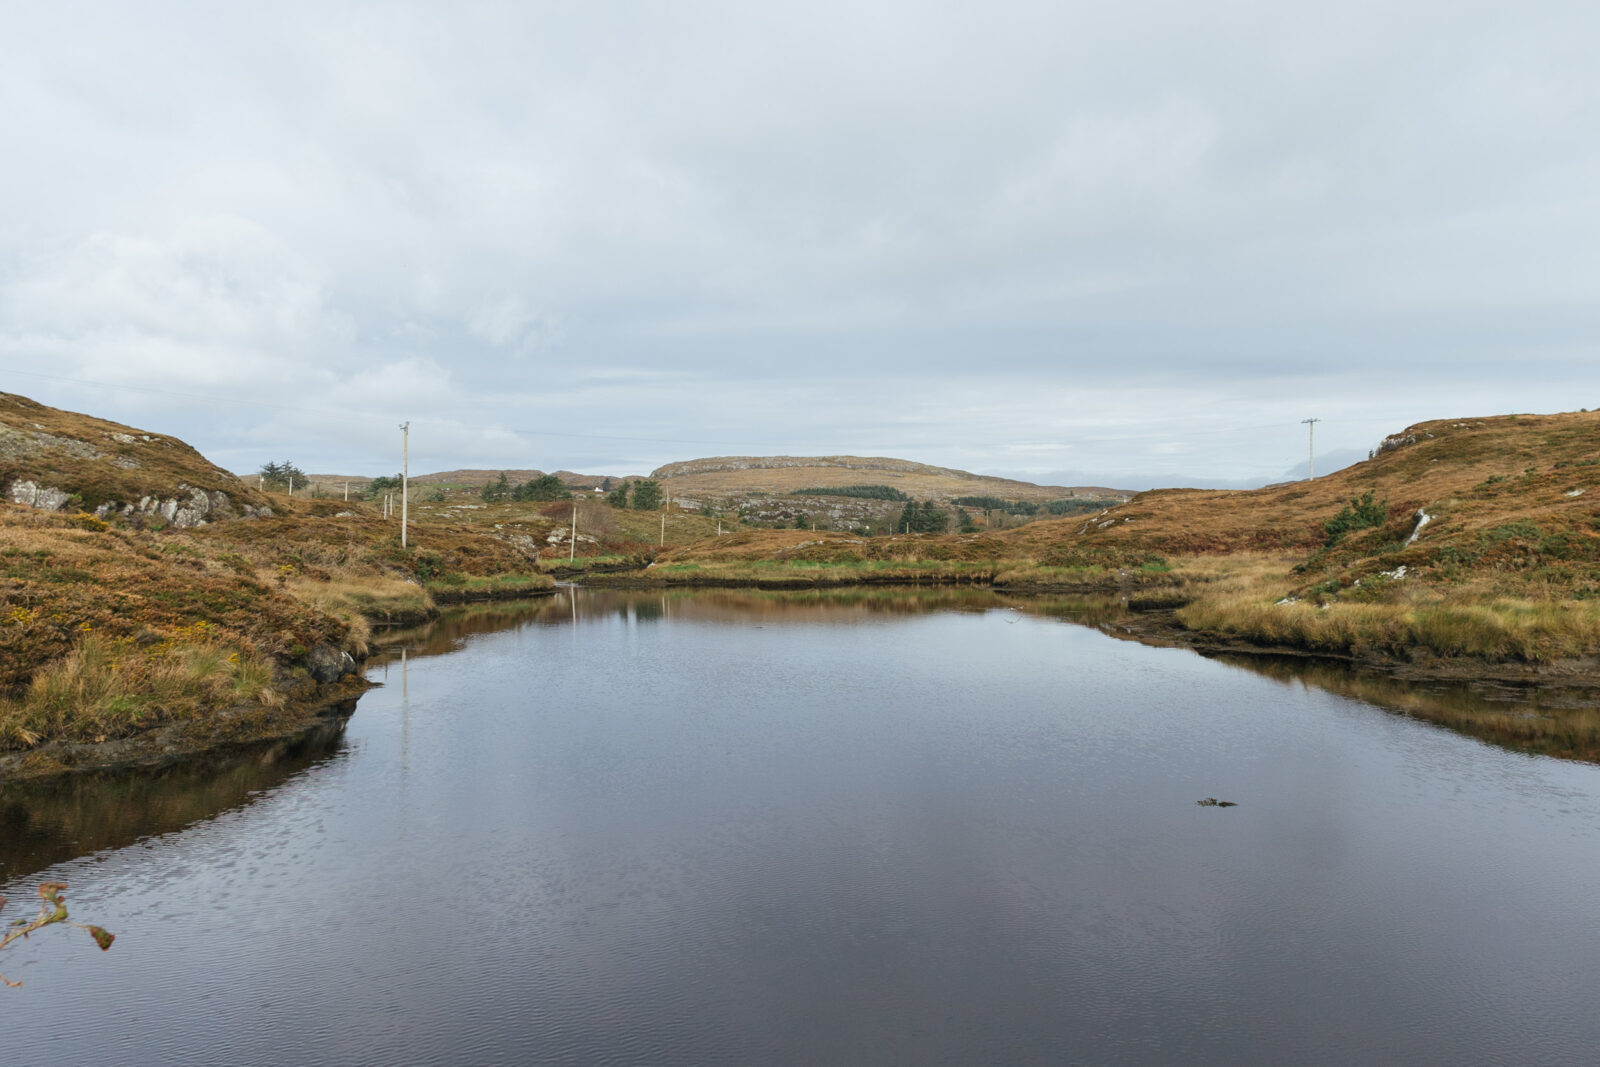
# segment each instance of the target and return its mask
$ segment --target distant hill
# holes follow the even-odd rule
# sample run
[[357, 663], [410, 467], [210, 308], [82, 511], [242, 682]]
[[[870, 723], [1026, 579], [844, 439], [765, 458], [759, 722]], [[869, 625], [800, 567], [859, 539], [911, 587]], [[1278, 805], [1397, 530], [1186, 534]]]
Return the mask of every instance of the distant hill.
[[784, 456], [754, 457], [708, 457], [668, 464], [653, 471], [651, 477], [663, 482], [673, 496], [739, 497], [753, 493], [786, 494], [809, 488], [877, 484], [889, 486], [915, 499], [945, 501], [964, 496], [987, 496], [1035, 503], [1068, 498], [1089, 498], [1120, 502], [1133, 495], [1129, 492], [1098, 486], [1043, 486], [1024, 481], [987, 476], [895, 458], [843, 456], [802, 457]]

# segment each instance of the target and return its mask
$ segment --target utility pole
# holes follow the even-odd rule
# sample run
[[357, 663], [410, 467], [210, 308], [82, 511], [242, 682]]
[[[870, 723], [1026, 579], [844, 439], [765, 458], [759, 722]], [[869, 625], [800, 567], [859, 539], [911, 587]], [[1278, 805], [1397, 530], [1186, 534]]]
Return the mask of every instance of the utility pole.
[[1308, 473], [1310, 479], [1314, 479], [1314, 425], [1321, 419], [1315, 418], [1309, 418], [1301, 420], [1302, 424], [1308, 425], [1308, 448], [1309, 452], [1308, 465]]
[[569, 564], [575, 559], [575, 549], [577, 540], [578, 522], [578, 508], [575, 500], [573, 507], [571, 526], [571, 535], [569, 553]]
[[664, 547], [664, 540], [665, 522], [666, 514], [664, 509], [661, 515], [661, 528], [659, 545]]
[[403, 432], [403, 458], [402, 491], [401, 544], [404, 550], [407, 546], [408, 490], [408, 463], [409, 421], [399, 425]]

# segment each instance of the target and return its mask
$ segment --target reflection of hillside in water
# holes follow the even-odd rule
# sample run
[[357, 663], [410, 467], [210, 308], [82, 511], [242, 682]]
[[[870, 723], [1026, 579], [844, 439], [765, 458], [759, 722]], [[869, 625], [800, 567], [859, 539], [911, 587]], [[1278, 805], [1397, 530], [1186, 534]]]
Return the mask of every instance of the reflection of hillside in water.
[[649, 590], [563, 587], [553, 595], [530, 600], [450, 607], [428, 625], [380, 634], [381, 649], [368, 664], [377, 667], [396, 660], [402, 647], [411, 657], [439, 655], [460, 649], [472, 636], [528, 626], [582, 626], [623, 622], [633, 624], [673, 620], [741, 626], [773, 624], [848, 625], [855, 621], [895, 616], [908, 618], [938, 612], [981, 612], [1006, 608], [1095, 626], [1126, 617], [1126, 606], [1113, 598], [1020, 597], [972, 587], [942, 586], [891, 586], [816, 590], [694, 589]]
[[[412, 630], [391, 632], [383, 642], [394, 651], [371, 661], [378, 666], [397, 659], [402, 646], [413, 656], [439, 655], [459, 648], [473, 635], [527, 626], [636, 625], [668, 620], [734, 626], [787, 625], [843, 625], [895, 617], [908, 619], [929, 613], [1009, 610], [1101, 629], [1123, 640], [1131, 637], [1115, 626], [1132, 615], [1125, 601], [1112, 597], [1014, 595], [962, 586], [836, 588], [819, 590], [701, 589], [641, 590], [568, 587], [536, 600], [459, 607], [447, 610], [435, 623]], [[1494, 744], [1526, 752], [1600, 762], [1600, 693], [1584, 690], [1467, 683], [1415, 683], [1336, 662], [1293, 657], [1217, 655], [1222, 662], [1290, 684], [1308, 685], [1441, 725]]]
[[326, 719], [300, 737], [195, 757], [164, 768], [72, 775], [49, 781], [20, 783], [0, 788], [0, 885], [64, 861], [99, 850], [123, 847], [148, 837], [169, 833], [248, 803], [252, 795], [279, 785], [317, 763], [343, 757], [342, 741], [351, 704], [338, 717]]
[[1212, 657], [1230, 665], [1289, 684], [1308, 685], [1404, 715], [1422, 719], [1499, 746], [1531, 753], [1600, 763], [1600, 691], [1578, 687], [1523, 686], [1477, 681], [1420, 683], [1400, 680], [1380, 672], [1362, 669], [1337, 662], [1290, 657], [1225, 654]]

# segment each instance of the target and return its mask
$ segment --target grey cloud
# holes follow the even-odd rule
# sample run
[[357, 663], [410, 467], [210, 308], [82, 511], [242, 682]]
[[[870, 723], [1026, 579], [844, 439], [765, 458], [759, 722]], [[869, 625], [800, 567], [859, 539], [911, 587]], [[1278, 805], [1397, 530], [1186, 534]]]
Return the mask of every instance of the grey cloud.
[[[321, 469], [373, 462], [393, 421], [436, 422], [437, 464], [639, 470], [715, 442], [719, 451], [884, 451], [980, 469], [1115, 470], [1189, 479], [1271, 477], [1289, 464], [1299, 416], [1322, 413], [1331, 446], [1363, 450], [1387, 428], [1444, 415], [1593, 405], [1574, 393], [1600, 338], [1600, 144], [1591, 136], [1600, 87], [1589, 52], [1600, 18], [1589, 5], [1180, 3], [1097, 5], [760, 4], [562, 5], [293, 4], [241, 9], [192, 4], [37, 6], [16, 14], [0, 47], [0, 136], [11, 149], [0, 193], [23, 210], [0, 231], [0, 359], [8, 388], [177, 433], [241, 466], [282, 432]], [[371, 414], [372, 439], [272, 413], [356, 397]], [[215, 396], [209, 409], [128, 386]], [[560, 432], [658, 439], [612, 445]]]

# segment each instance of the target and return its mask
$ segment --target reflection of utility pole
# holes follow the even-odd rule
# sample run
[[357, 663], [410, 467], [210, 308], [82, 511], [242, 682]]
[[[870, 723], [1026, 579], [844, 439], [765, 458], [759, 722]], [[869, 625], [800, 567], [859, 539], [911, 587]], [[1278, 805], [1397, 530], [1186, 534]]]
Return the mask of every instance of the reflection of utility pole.
[[407, 545], [408, 491], [408, 457], [409, 421], [399, 425], [403, 432], [403, 458], [402, 491], [401, 543], [403, 550]]
[[1309, 451], [1308, 468], [1308, 474], [1309, 478], [1314, 479], [1314, 425], [1321, 419], [1315, 418], [1302, 419], [1302, 424], [1308, 425], [1308, 447]]

